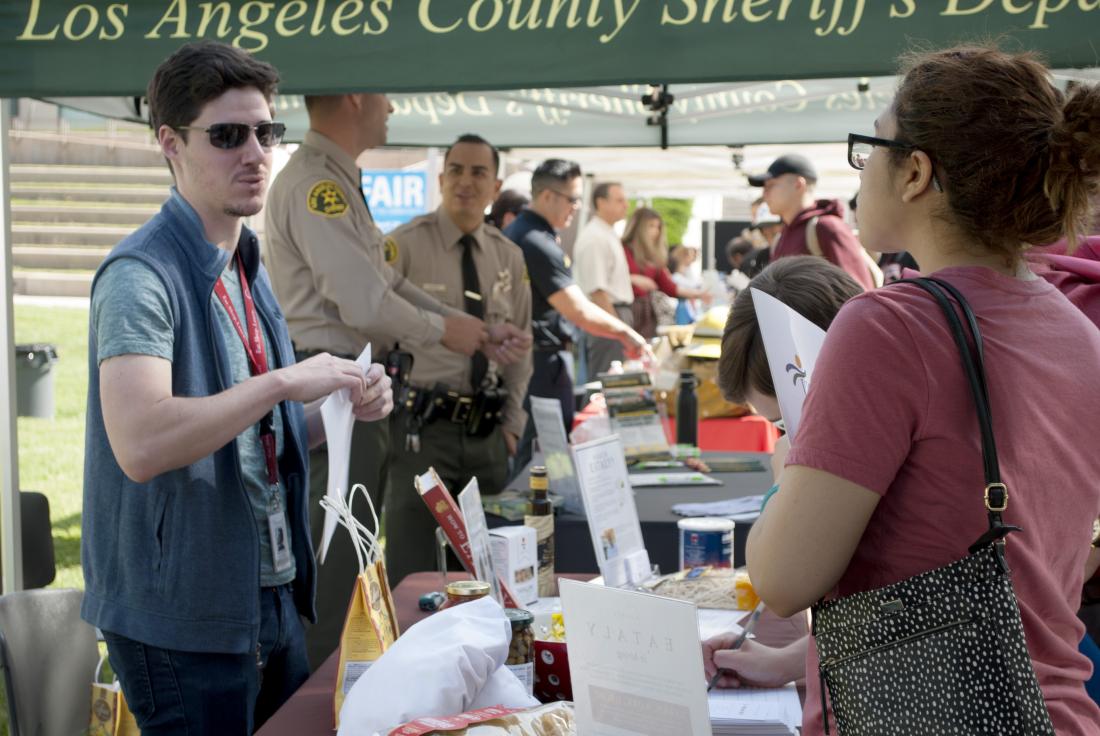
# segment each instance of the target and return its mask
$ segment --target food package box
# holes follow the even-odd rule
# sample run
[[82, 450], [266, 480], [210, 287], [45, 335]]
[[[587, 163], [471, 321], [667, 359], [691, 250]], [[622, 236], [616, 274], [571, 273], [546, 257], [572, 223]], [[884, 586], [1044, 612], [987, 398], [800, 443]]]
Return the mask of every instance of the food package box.
[[521, 605], [530, 605], [538, 602], [537, 553], [537, 537], [535, 529], [527, 526], [504, 526], [490, 530], [491, 554], [495, 571], [504, 581]]

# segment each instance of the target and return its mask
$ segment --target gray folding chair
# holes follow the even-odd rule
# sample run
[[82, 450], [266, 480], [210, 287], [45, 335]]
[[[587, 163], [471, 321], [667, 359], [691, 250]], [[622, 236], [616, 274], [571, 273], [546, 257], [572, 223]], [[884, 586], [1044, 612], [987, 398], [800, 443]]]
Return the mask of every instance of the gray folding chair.
[[81, 590], [38, 589], [0, 595], [0, 665], [3, 671], [9, 716], [9, 732], [11, 736], [69, 736], [85, 732], [89, 724], [92, 681], [99, 658], [94, 627], [80, 619], [79, 612], [83, 594]]

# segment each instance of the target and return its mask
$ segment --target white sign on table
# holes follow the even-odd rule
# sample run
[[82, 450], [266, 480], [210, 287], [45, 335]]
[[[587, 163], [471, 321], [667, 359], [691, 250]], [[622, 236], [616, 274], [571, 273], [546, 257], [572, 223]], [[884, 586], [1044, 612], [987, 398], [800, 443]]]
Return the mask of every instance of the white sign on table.
[[483, 508], [477, 477], [472, 477], [457, 499], [465, 524], [475, 568], [474, 574], [477, 580], [489, 581], [494, 599], [504, 606], [504, 601], [497, 573], [493, 564], [489, 531]]
[[711, 727], [696, 609], [694, 603], [564, 579], [560, 581], [561, 602], [568, 629], [569, 663], [578, 733], [588, 736], [622, 736], [626, 734], [676, 734], [680, 736], [711, 736]]
[[630, 583], [639, 584], [650, 577], [652, 572], [642, 536], [639, 519], [621, 442], [617, 436], [613, 435], [574, 446], [574, 461], [599, 570], [607, 585], [615, 587]]
[[564, 499], [564, 509], [570, 513], [583, 514], [584, 508], [567, 437], [565, 431], [560, 400], [531, 396], [531, 413], [547, 471], [550, 489]]

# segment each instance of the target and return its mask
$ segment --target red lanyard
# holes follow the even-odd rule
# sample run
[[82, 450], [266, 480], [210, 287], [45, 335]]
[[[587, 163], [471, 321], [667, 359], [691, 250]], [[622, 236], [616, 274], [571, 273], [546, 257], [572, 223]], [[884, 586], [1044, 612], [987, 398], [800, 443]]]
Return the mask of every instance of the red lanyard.
[[[219, 279], [215, 284], [214, 291], [229, 317], [241, 340], [247, 355], [252, 376], [264, 374], [268, 370], [264, 343], [258, 318], [240, 255], [236, 253], [237, 267], [241, 289], [247, 326], [247, 334], [242, 326], [237, 312], [223, 282]], [[273, 428], [273, 413], [269, 412], [260, 422], [260, 437], [265, 456], [269, 483], [274, 487], [278, 482], [278, 469], [276, 453], [276, 443]]]

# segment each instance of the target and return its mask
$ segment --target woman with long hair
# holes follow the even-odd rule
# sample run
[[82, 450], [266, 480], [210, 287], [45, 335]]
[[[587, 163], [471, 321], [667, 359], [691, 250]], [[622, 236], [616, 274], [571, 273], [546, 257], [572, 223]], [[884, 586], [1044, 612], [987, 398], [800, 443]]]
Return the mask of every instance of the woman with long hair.
[[707, 303], [711, 300], [710, 292], [705, 289], [676, 285], [668, 268], [669, 249], [663, 220], [657, 210], [639, 206], [632, 215], [624, 231], [623, 240], [634, 293], [633, 312], [635, 330], [648, 340], [655, 336], [658, 322], [653, 300], [655, 293], [659, 291], [672, 298], [700, 299]]
[[[1100, 711], [1083, 689], [1091, 666], [1077, 648], [1085, 629], [1076, 616], [1083, 581], [1100, 560], [1090, 541], [1100, 510], [1100, 484], [1089, 439], [1100, 433], [1100, 394], [1094, 387], [1100, 360], [1100, 331], [1053, 286], [1030, 272], [1022, 256], [1031, 245], [1068, 237], [1071, 249], [1090, 222], [1089, 198], [1100, 185], [1100, 88], [1083, 84], [1064, 94], [1053, 84], [1048, 70], [1030, 54], [1009, 54], [986, 46], [909, 55], [893, 105], [875, 121], [874, 135], [850, 135], [849, 163], [862, 171], [858, 215], [862, 242], [877, 252], [910, 251], [923, 271], [958, 289], [976, 316], [1001, 477], [1007, 489], [1003, 522], [1024, 529], [1009, 536], [1004, 547], [1031, 664], [1054, 730], [1061, 736], [1100, 736]], [[935, 300], [915, 284], [902, 283], [856, 296], [843, 306], [828, 332], [778, 486], [747, 539], [747, 564], [756, 590], [775, 613], [788, 616], [825, 597], [843, 597], [888, 586], [958, 561], [990, 525], [991, 512], [983, 498], [983, 450], [974, 398], [944, 313]], [[823, 733], [822, 704], [815, 647], [809, 647], [804, 735]], [[977, 689], [939, 707], [939, 713], [964, 714], [973, 703], [993, 706], [1008, 693]], [[991, 679], [989, 665], [949, 653], [933, 664], [947, 678], [963, 671]], [[1018, 724], [954, 722], [960, 733], [1021, 733]], [[916, 713], [912, 723], [890, 723], [866, 733], [923, 733]], [[868, 673], [877, 688], [891, 687], [892, 667]]]

